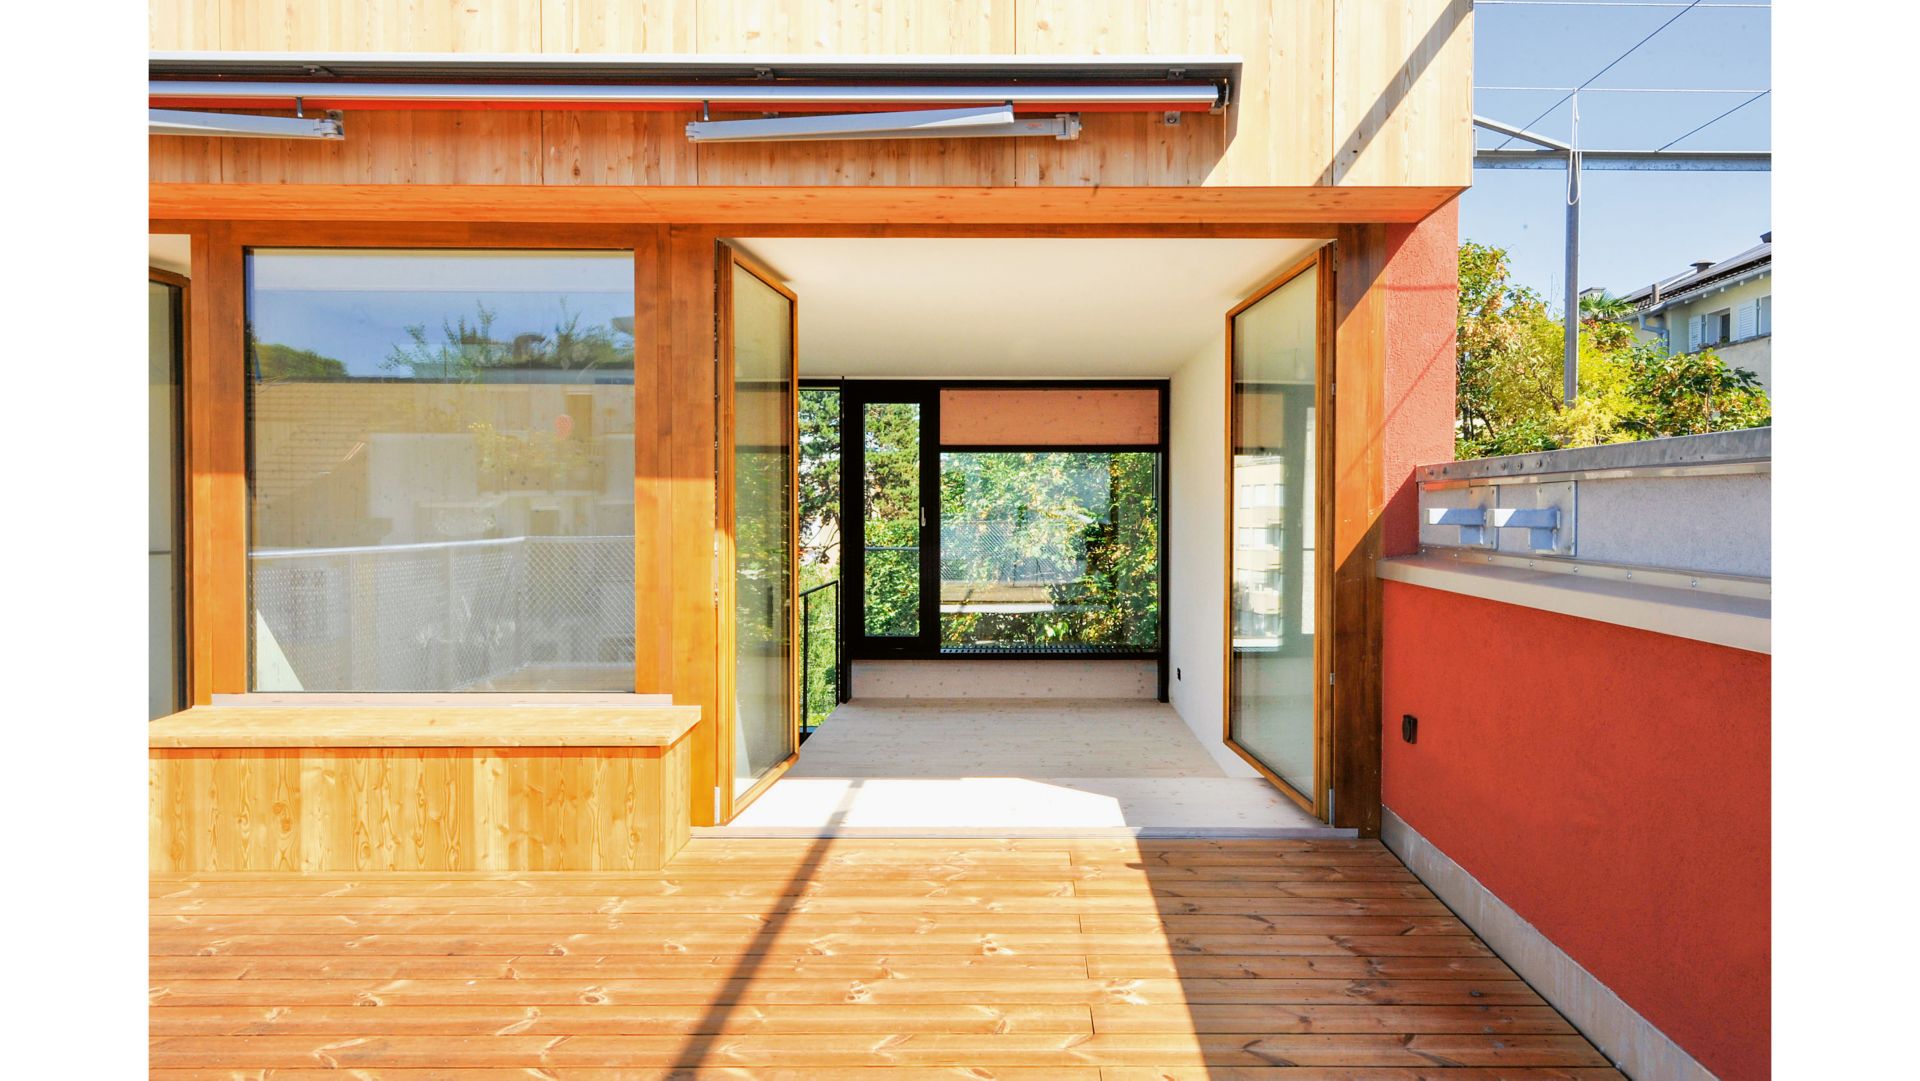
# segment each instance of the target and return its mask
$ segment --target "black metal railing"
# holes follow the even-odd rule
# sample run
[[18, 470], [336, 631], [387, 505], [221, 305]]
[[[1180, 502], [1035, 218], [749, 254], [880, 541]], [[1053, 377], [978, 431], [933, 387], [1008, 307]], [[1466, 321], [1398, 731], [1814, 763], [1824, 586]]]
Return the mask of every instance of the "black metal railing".
[[[841, 632], [839, 582], [837, 578], [800, 591], [801, 618], [802, 736], [812, 732], [837, 705], [846, 700], [843, 684], [844, 639]], [[815, 597], [830, 589], [830, 596], [816, 603]], [[815, 619], [818, 612], [825, 618]]]

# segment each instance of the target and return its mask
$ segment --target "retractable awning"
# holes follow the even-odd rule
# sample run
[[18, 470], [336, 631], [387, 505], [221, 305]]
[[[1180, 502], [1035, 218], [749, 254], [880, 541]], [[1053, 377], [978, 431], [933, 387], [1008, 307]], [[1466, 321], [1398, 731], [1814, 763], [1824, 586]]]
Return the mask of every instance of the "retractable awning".
[[313, 109], [651, 109], [778, 113], [885, 111], [1010, 105], [1017, 113], [1120, 112], [1220, 112], [1232, 102], [1241, 66], [1238, 57], [1044, 57], [1022, 56], [841, 57], [505, 55], [437, 54], [158, 52], [149, 56], [150, 108]]

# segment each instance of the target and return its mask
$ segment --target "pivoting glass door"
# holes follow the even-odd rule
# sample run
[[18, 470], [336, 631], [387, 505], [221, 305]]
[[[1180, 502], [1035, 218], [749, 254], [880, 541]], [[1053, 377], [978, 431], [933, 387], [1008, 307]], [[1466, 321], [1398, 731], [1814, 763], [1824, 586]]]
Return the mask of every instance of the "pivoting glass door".
[[1230, 400], [1227, 502], [1229, 529], [1227, 727], [1228, 743], [1315, 815], [1326, 814], [1325, 648], [1320, 629], [1327, 568], [1320, 556], [1327, 523], [1319, 508], [1325, 464], [1325, 270], [1316, 258], [1250, 299], [1230, 315]]
[[730, 736], [727, 740], [732, 810], [742, 808], [792, 760], [798, 744], [798, 686], [795, 589], [797, 448], [796, 299], [772, 274], [727, 247], [720, 285], [724, 394], [722, 516], [729, 541], [731, 609]]

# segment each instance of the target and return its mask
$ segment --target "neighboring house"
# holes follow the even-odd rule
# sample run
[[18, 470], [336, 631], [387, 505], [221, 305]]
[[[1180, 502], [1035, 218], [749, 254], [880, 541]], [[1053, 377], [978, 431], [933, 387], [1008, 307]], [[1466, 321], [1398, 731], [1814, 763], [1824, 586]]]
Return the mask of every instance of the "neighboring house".
[[1663, 341], [1672, 352], [1688, 353], [1710, 348], [1728, 365], [1754, 371], [1771, 394], [1771, 320], [1772, 316], [1771, 231], [1761, 234], [1759, 245], [1717, 262], [1699, 261], [1683, 272], [1624, 295], [1622, 299], [1633, 305], [1632, 321], [1644, 339]]

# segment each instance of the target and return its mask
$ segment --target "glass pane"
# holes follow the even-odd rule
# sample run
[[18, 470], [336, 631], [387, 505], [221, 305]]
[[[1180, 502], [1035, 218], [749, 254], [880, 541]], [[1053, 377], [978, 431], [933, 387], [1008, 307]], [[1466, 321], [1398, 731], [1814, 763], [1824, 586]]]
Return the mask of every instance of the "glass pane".
[[736, 265], [732, 278], [733, 314], [735, 633], [735, 797], [792, 752], [792, 529], [793, 425], [791, 311], [789, 299]]
[[1043, 650], [1122, 651], [1152, 650], [1158, 646], [1160, 547], [1160, 456], [1155, 452], [1045, 452], [946, 452], [941, 459], [941, 645], [943, 649], [1019, 651]]
[[868, 403], [864, 415], [864, 556], [864, 630], [869, 637], [914, 637], [920, 634], [920, 468], [921, 406], [916, 403]]
[[838, 705], [838, 673], [841, 482], [841, 392], [835, 389], [801, 389], [799, 407], [799, 459], [800, 621], [802, 629], [802, 723], [809, 728], [816, 726]]
[[1230, 727], [1234, 740], [1302, 794], [1315, 794], [1315, 614], [1314, 565], [1316, 452], [1315, 413], [1317, 273], [1311, 269], [1234, 317], [1232, 430], [1232, 538]]
[[179, 539], [182, 501], [180, 448], [180, 289], [168, 284], [149, 281], [148, 470], [149, 538], [149, 719], [173, 713], [184, 705], [183, 638], [184, 623], [180, 593], [181, 576]]
[[627, 253], [270, 250], [249, 253], [247, 271], [251, 528], [248, 565], [252, 610], [251, 686], [262, 691], [625, 691], [633, 689], [634, 628], [632, 256]]

